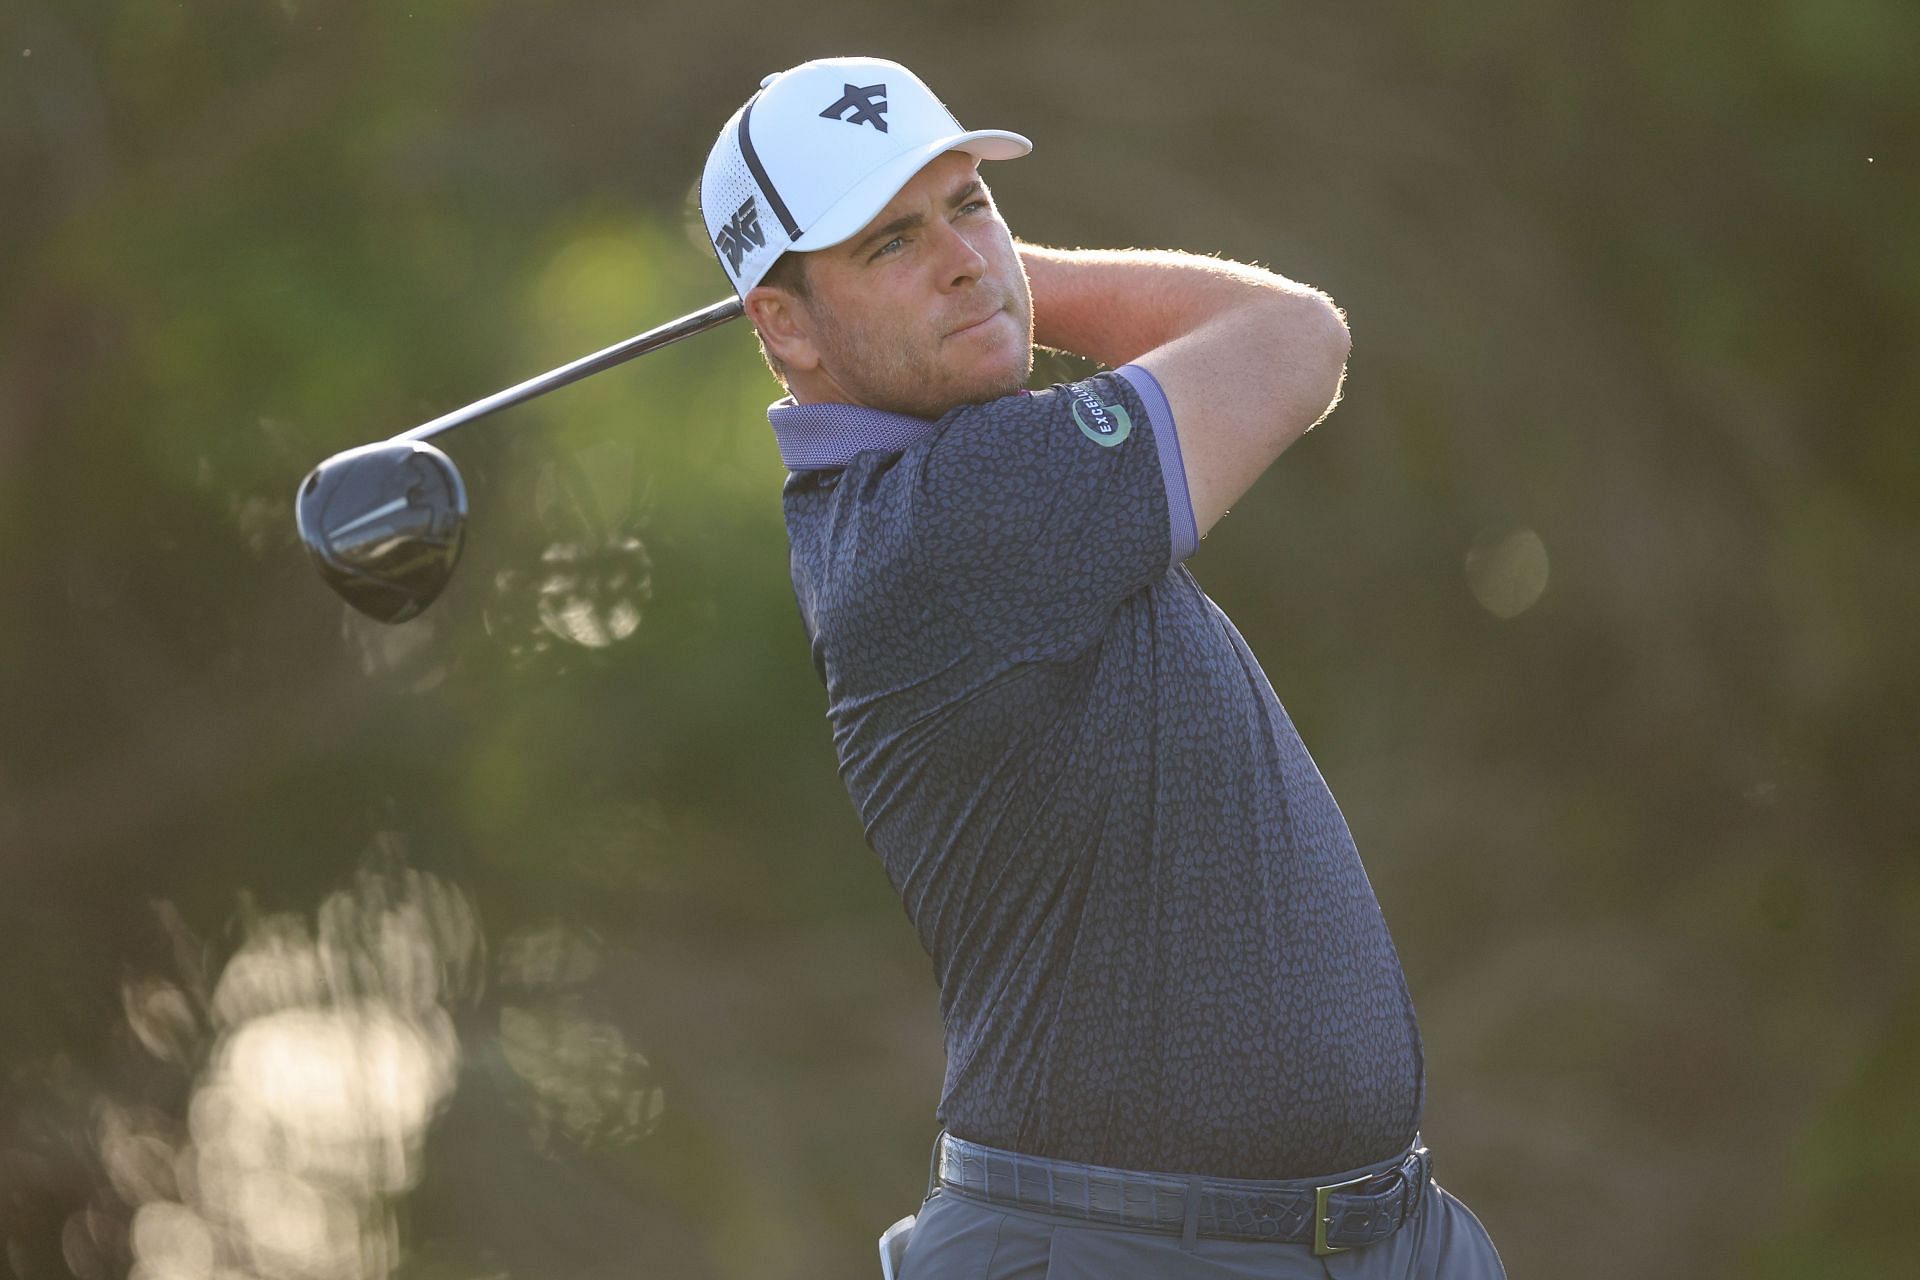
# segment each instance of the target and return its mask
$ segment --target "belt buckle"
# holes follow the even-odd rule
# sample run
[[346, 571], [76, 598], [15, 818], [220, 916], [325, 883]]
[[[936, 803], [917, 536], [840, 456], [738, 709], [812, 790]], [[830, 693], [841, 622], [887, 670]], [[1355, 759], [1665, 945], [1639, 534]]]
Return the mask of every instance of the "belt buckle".
[[1331, 1221], [1329, 1213], [1329, 1197], [1331, 1193], [1362, 1185], [1376, 1179], [1379, 1174], [1367, 1174], [1347, 1181], [1314, 1187], [1314, 1221], [1313, 1254], [1321, 1257], [1352, 1251], [1352, 1246], [1332, 1246], [1327, 1243], [1327, 1232]]

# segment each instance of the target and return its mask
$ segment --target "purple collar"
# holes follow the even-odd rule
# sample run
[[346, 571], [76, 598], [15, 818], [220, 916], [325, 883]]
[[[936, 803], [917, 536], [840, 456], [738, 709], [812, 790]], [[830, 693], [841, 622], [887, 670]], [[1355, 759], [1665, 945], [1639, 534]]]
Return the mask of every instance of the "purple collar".
[[842, 403], [796, 404], [789, 396], [769, 406], [768, 413], [785, 467], [794, 471], [845, 467], [857, 454], [870, 451], [900, 452], [930, 435], [938, 424], [932, 420]]

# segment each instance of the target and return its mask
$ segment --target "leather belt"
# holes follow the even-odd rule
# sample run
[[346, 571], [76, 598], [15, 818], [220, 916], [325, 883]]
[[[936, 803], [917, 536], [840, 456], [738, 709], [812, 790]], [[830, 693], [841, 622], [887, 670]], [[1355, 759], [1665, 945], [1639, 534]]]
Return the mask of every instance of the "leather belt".
[[937, 1147], [938, 1182], [954, 1191], [993, 1203], [1088, 1221], [1181, 1235], [1311, 1244], [1317, 1256], [1347, 1251], [1386, 1239], [1416, 1212], [1431, 1175], [1432, 1154], [1417, 1142], [1403, 1157], [1324, 1182], [1226, 1179], [1133, 1171], [1026, 1155], [984, 1146], [944, 1134]]

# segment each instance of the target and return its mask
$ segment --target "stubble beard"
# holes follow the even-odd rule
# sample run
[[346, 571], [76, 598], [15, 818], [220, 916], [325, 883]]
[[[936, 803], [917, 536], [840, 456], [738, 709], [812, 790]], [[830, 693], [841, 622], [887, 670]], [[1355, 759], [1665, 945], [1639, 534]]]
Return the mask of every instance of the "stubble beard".
[[933, 420], [958, 406], [985, 402], [1019, 392], [1031, 374], [1033, 359], [1030, 305], [1019, 308], [1018, 299], [1003, 293], [1003, 309], [1025, 325], [1019, 367], [958, 374], [940, 360], [941, 338], [915, 340], [896, 332], [860, 333], [845, 325], [831, 308], [815, 305], [816, 336], [841, 388], [866, 407]]

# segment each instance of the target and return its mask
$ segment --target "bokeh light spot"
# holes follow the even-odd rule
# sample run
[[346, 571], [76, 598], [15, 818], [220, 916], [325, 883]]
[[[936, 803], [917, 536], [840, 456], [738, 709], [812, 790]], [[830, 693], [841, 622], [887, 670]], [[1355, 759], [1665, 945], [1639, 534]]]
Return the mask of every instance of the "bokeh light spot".
[[[484, 948], [478, 920], [463, 893], [431, 876], [404, 870], [389, 874], [366, 872], [322, 904], [311, 927], [300, 915], [244, 913], [247, 934], [206, 995], [196, 997], [164, 978], [134, 979], [122, 993], [135, 1038], [158, 1059], [194, 1072], [184, 1124], [155, 1110], [102, 1101], [94, 1113], [95, 1143], [114, 1192], [133, 1211], [128, 1236], [135, 1280], [382, 1280], [398, 1263], [398, 1236], [392, 1201], [419, 1184], [427, 1129], [456, 1086], [460, 1049], [449, 1007], [477, 991]], [[64, 1232], [63, 1253], [79, 1280], [98, 1280], [104, 1249], [85, 1223]]]
[[1468, 550], [1465, 561], [1465, 574], [1474, 598], [1494, 616], [1504, 619], [1515, 618], [1538, 602], [1548, 586], [1549, 564], [1546, 547], [1537, 533], [1529, 528], [1484, 532]]

